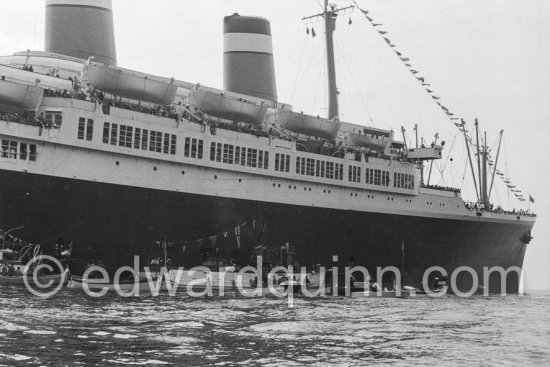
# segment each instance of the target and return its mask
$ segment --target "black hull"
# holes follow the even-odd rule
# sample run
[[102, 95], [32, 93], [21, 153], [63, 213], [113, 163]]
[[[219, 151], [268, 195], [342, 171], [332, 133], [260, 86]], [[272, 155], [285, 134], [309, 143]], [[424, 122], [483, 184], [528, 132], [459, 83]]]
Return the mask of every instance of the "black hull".
[[[108, 268], [132, 264], [133, 254], [140, 254], [144, 266], [149, 258], [158, 256], [159, 248], [152, 248], [152, 242], [162, 240], [165, 235], [169, 243], [168, 256], [174, 265], [193, 266], [201, 264], [205, 253], [199, 249], [211, 246], [207, 239], [200, 245], [194, 240], [228, 232], [228, 237], [218, 236], [216, 243], [221, 257], [232, 257], [241, 265], [253, 263], [254, 247], [261, 243], [267, 246], [280, 246], [287, 242], [296, 247], [296, 261], [303, 266], [321, 264], [330, 266], [333, 255], [338, 255], [342, 267], [353, 257], [355, 265], [366, 266], [372, 274], [378, 266], [402, 267], [402, 242], [405, 249], [404, 277], [407, 284], [420, 286], [425, 269], [435, 265], [442, 266], [450, 273], [459, 266], [470, 266], [478, 272], [482, 283], [482, 267], [500, 266], [505, 268], [522, 265], [526, 247], [524, 239], [532, 227], [532, 222], [498, 223], [479, 221], [465, 221], [327, 209], [156, 190], [0, 170], [0, 228], [6, 230], [13, 227], [25, 226], [13, 235], [40, 244], [53, 253], [56, 240], [62, 237], [66, 243], [73, 241], [73, 268], [83, 267], [84, 263], [102, 260]], [[259, 228], [242, 227], [240, 245], [238, 249], [233, 228], [255, 217]], [[458, 289], [469, 290], [471, 285], [471, 276], [463, 273], [458, 278]], [[518, 292], [518, 278], [511, 272], [506, 287], [508, 293]], [[491, 292], [500, 292], [500, 281], [498, 277], [488, 285]], [[265, 231], [260, 230], [263, 222], [266, 226]]]

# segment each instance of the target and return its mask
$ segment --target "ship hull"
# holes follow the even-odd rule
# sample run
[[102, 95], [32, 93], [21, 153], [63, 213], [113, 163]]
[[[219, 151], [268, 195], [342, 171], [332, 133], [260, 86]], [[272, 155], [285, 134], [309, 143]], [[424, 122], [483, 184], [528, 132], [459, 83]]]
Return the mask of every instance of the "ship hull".
[[[22, 226], [14, 235], [34, 243], [41, 243], [43, 248], [54, 253], [54, 243], [62, 238], [66, 245], [73, 241], [71, 272], [78, 273], [89, 263], [102, 262], [110, 269], [133, 264], [133, 255], [140, 255], [140, 264], [144, 266], [159, 253], [160, 246], [153, 242], [167, 240], [167, 253], [173, 265], [190, 267], [202, 264], [206, 257], [215, 253], [217, 258], [233, 259], [238, 265], [255, 264], [255, 247], [278, 248], [286, 243], [296, 247], [295, 259], [300, 266], [332, 265], [333, 256], [338, 256], [340, 269], [351, 261], [357, 266], [365, 266], [371, 274], [376, 274], [376, 267], [392, 266], [403, 270], [404, 282], [420, 287], [425, 270], [432, 266], [442, 266], [450, 274], [460, 266], [472, 267], [479, 277], [479, 284], [494, 292], [501, 292], [500, 278], [492, 276], [488, 284], [483, 282], [483, 268], [522, 266], [528, 234], [534, 223], [526, 221], [493, 222], [478, 220], [458, 220], [320, 208], [150, 189], [10, 171], [0, 170], [0, 228], [6, 229]], [[457, 290], [466, 291], [472, 288], [472, 276], [463, 270], [456, 279]], [[506, 284], [507, 293], [517, 293], [519, 281], [517, 274], [510, 272]], [[237, 236], [235, 227], [241, 228]]]

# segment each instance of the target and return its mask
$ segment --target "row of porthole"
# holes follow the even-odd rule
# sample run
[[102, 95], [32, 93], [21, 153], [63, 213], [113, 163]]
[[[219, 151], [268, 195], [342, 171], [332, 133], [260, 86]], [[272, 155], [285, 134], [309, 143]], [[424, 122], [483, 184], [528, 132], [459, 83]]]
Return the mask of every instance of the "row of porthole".
[[[324, 188], [323, 193], [331, 193], [331, 190], [327, 190], [325, 189]], [[356, 197], [359, 195], [356, 193], [350, 193], [350, 196], [354, 196]], [[374, 195], [367, 195], [367, 198], [373, 198], [374, 200]], [[393, 196], [392, 198], [388, 197], [387, 200], [389, 200], [393, 201], [394, 200]], [[157, 171], [157, 167], [155, 165], [152, 170]], [[180, 174], [185, 175], [185, 171], [183, 169]], [[412, 203], [412, 200], [406, 199], [406, 202], [408, 202]], [[118, 161], [115, 162], [117, 166], [121, 163]], [[218, 179], [217, 175], [214, 175], [214, 179]], [[239, 182], [243, 182], [241, 178], [238, 178]], [[304, 191], [308, 191], [308, 188], [304, 187]], [[432, 202], [427, 202], [428, 205], [432, 205]], [[276, 183], [273, 183], [273, 187], [276, 187]], [[281, 185], [277, 183], [277, 187], [281, 187]], [[289, 189], [292, 189], [292, 185], [289, 185]], [[293, 186], [294, 189], [297, 189], [297, 186]], [[309, 191], [311, 191], [311, 187], [310, 186]], [[443, 206], [446, 204], [439, 204]]]

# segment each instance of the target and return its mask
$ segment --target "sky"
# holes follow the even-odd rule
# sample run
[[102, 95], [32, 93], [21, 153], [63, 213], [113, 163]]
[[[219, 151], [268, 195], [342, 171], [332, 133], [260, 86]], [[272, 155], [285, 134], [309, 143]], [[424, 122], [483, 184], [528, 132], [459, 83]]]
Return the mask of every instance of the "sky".
[[[458, 116], [464, 118], [470, 130], [475, 118], [479, 118], [481, 131], [486, 131], [488, 144], [496, 151], [499, 130], [505, 129], [499, 166], [524, 193], [536, 198], [531, 207], [538, 215], [531, 242], [528, 246], [524, 269], [526, 289], [550, 289], [550, 215], [549, 164], [544, 162], [550, 130], [550, 2], [543, 0], [357, 0], [386, 34], [396, 47], [428, 83], [441, 103]], [[118, 66], [223, 89], [223, 38], [222, 27], [223, 17], [235, 13], [267, 17], [271, 23], [278, 94], [279, 101], [291, 104], [297, 110], [314, 115], [327, 113], [326, 78], [322, 22], [304, 23], [300, 18], [320, 12], [320, 0], [210, 0], [206, 1], [166, 0], [113, 0]], [[463, 141], [456, 128], [362, 14], [358, 10], [340, 16], [334, 37], [341, 120], [393, 130], [400, 136], [401, 125], [405, 128], [407, 143], [414, 141], [414, 125], [418, 123], [420, 135], [430, 143], [437, 132], [446, 143], [446, 167], [442, 175], [434, 167], [433, 182], [462, 188], [465, 199], [472, 199], [475, 195], [465, 164], [466, 155]], [[0, 12], [11, 15], [0, 22], [0, 56], [27, 49], [44, 50], [44, 0], [1, 1]], [[509, 195], [502, 184], [498, 183], [492, 197], [493, 202], [508, 208], [528, 208]], [[352, 5], [350, 0], [333, 0], [339, 6]], [[317, 37], [306, 34], [306, 27], [315, 29]]]

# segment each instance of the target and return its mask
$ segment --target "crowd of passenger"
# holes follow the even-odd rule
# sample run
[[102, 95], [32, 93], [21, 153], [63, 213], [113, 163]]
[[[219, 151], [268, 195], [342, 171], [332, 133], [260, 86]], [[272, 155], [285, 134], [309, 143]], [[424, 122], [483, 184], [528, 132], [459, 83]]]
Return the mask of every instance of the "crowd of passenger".
[[31, 111], [25, 111], [21, 113], [8, 112], [4, 112], [0, 111], [0, 120], [17, 123], [28, 125], [41, 127], [46, 128], [58, 128], [58, 126], [50, 120], [46, 119], [43, 112], [39, 114]]
[[431, 189], [439, 190], [443, 191], [447, 191], [452, 192], [459, 193], [462, 191], [458, 188], [456, 188], [438, 185], [430, 185], [424, 184], [423, 187]]
[[501, 206], [494, 206], [494, 204], [490, 204], [486, 205], [482, 203], [478, 202], [470, 201], [465, 201], [464, 204], [467, 209], [473, 211], [483, 211], [495, 213], [500, 214], [510, 214], [523, 216], [536, 217], [536, 214], [531, 212], [530, 210], [518, 209], [517, 211], [515, 208], [511, 211], [504, 210]]

